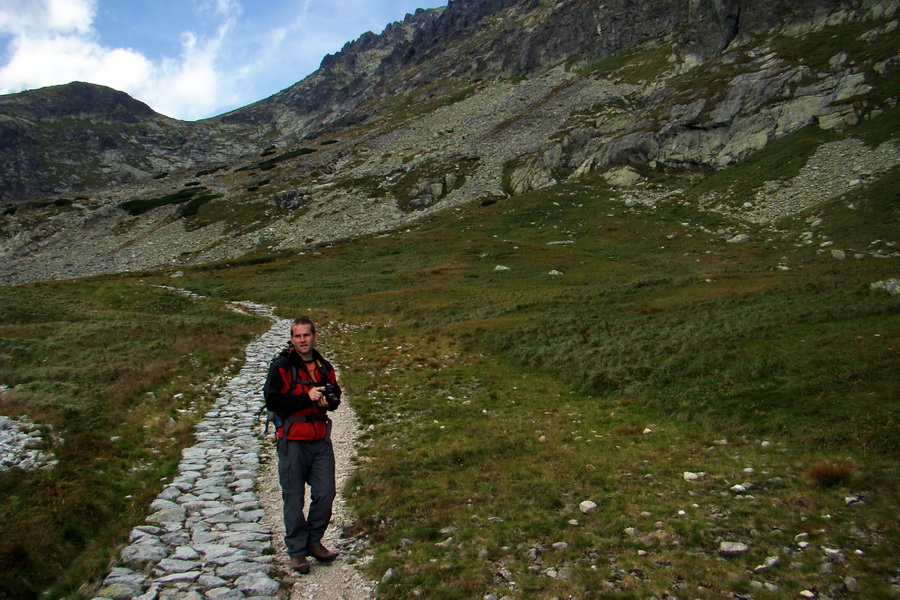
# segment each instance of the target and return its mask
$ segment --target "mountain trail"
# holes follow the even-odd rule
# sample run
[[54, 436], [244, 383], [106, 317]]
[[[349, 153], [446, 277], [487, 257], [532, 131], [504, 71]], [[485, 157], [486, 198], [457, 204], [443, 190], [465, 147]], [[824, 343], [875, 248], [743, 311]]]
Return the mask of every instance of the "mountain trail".
[[[359, 427], [355, 413], [345, 391], [342, 404], [333, 415], [332, 438], [335, 455], [337, 495], [334, 502], [332, 519], [323, 541], [324, 546], [341, 554], [333, 564], [322, 564], [311, 561], [311, 572], [306, 575], [297, 574], [291, 569], [283, 540], [282, 500], [277, 467], [278, 461], [273, 434], [269, 434], [260, 451], [261, 466], [257, 481], [257, 492], [260, 506], [265, 512], [262, 522], [272, 533], [272, 544], [275, 550], [275, 569], [284, 573], [282, 581], [291, 588], [290, 600], [367, 600], [374, 597], [377, 583], [369, 580], [354, 566], [360, 558], [359, 554], [364, 547], [363, 543], [355, 538], [342, 536], [342, 532], [353, 524], [353, 519], [343, 494], [344, 485], [354, 470], [353, 459], [356, 454], [356, 442], [359, 435]], [[272, 313], [254, 305], [248, 305], [255, 311], [273, 319], [274, 323], [269, 335], [286, 337], [290, 321], [277, 319]], [[320, 326], [327, 339], [327, 325]], [[335, 364], [338, 377], [341, 368]], [[273, 356], [277, 348], [272, 347]]]
[[[145, 523], [133, 529], [117, 563], [96, 590], [95, 600], [117, 600], [121, 599], [160, 600], [219, 598], [229, 600], [275, 598], [330, 600], [365, 600], [373, 597], [377, 583], [366, 579], [355, 566], [367, 560], [365, 542], [352, 536], [342, 537], [341, 532], [351, 529], [352, 519], [341, 490], [352, 471], [359, 426], [351, 404], [347, 398], [334, 414], [332, 436], [335, 450], [337, 494], [333, 517], [323, 543], [341, 556], [331, 565], [313, 564], [310, 574], [300, 575], [291, 570], [283, 542], [282, 505], [273, 432], [265, 436], [260, 413], [263, 387], [270, 362], [287, 337], [291, 321], [275, 317], [271, 307], [247, 302], [229, 303], [231, 310], [261, 315], [274, 321], [270, 328], [247, 346], [244, 366], [223, 385], [218, 399], [196, 426], [196, 444], [183, 450], [178, 473], [151, 505]], [[172, 287], [159, 286], [197, 301], [205, 301], [205, 297]], [[321, 327], [327, 340], [329, 325]]]
[[275, 567], [287, 574], [283, 581], [291, 586], [290, 600], [366, 600], [374, 597], [376, 583], [367, 579], [354, 566], [363, 544], [354, 538], [343, 538], [340, 533], [354, 522], [343, 495], [343, 487], [353, 470], [352, 460], [356, 453], [355, 446], [359, 431], [356, 416], [345, 395], [345, 400], [333, 416], [332, 436], [336, 460], [336, 480], [338, 493], [335, 500], [332, 520], [323, 541], [326, 547], [340, 553], [338, 560], [330, 564], [322, 564], [312, 561], [311, 572], [306, 575], [295, 574], [291, 570], [283, 541], [282, 502], [277, 470], [277, 457], [273, 439], [264, 447], [260, 457], [262, 464], [257, 482], [257, 490], [260, 504], [265, 512], [263, 522], [272, 532], [272, 540], [276, 558]]

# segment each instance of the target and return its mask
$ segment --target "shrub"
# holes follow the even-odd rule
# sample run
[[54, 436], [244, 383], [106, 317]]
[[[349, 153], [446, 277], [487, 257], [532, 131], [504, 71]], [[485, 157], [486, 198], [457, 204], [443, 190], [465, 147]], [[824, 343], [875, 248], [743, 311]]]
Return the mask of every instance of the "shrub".
[[205, 188], [201, 186], [195, 187], [184, 188], [177, 192], [156, 198], [131, 200], [118, 205], [132, 216], [137, 216], [159, 207], [172, 204], [180, 204], [188, 201]]
[[200, 177], [213, 174], [227, 167], [224, 165], [220, 165], [211, 168], [202, 170], [196, 173], [195, 177]]
[[223, 196], [222, 194], [202, 194], [204, 195], [197, 196], [190, 200], [181, 210], [179, 214], [182, 217], [190, 217], [196, 215], [202, 205], [210, 201]]
[[315, 152], [314, 149], [304, 147], [283, 153], [261, 162], [257, 166], [262, 170], [268, 170], [274, 168], [279, 162], [307, 154]]

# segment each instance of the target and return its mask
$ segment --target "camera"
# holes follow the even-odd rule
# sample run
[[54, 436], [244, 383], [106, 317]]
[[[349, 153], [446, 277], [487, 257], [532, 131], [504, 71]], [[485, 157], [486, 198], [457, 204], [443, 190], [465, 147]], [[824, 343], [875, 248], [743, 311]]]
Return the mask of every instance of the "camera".
[[340, 404], [340, 396], [339, 398], [337, 387], [331, 383], [327, 383], [322, 388], [322, 392], [328, 405], [328, 410], [334, 411]]

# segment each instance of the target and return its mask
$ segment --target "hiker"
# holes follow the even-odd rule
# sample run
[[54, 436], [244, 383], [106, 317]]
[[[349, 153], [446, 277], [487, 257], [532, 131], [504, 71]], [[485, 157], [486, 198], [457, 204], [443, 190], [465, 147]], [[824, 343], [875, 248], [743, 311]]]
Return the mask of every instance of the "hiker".
[[[332, 515], [332, 507], [336, 492], [335, 475], [335, 459], [331, 438], [331, 421], [326, 413], [336, 409], [340, 403], [341, 390], [336, 380], [334, 368], [315, 348], [318, 337], [314, 323], [308, 318], [302, 317], [292, 321], [289, 346], [272, 360], [263, 392], [267, 409], [275, 414], [279, 476], [283, 501], [284, 539], [292, 568], [301, 574], [310, 573], [307, 555], [323, 563], [333, 562], [338, 555], [324, 547], [321, 541]], [[308, 513], [304, 516], [306, 483], [311, 489]]]

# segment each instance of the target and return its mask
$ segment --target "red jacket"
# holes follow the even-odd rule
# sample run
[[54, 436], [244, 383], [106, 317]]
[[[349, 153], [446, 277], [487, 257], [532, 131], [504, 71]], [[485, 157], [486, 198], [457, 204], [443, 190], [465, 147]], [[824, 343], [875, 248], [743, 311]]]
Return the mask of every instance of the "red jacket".
[[291, 440], [317, 440], [325, 438], [328, 432], [328, 421], [327, 412], [334, 408], [325, 408], [310, 400], [309, 393], [312, 389], [329, 383], [334, 386], [336, 396], [340, 399], [341, 391], [336, 379], [334, 368], [318, 351], [312, 350], [315, 367], [311, 372], [293, 347], [289, 347], [276, 356], [270, 365], [266, 382], [263, 391], [267, 409], [276, 413], [280, 418], [276, 423], [276, 436], [280, 438], [284, 437], [284, 423], [288, 425], [287, 438]]

